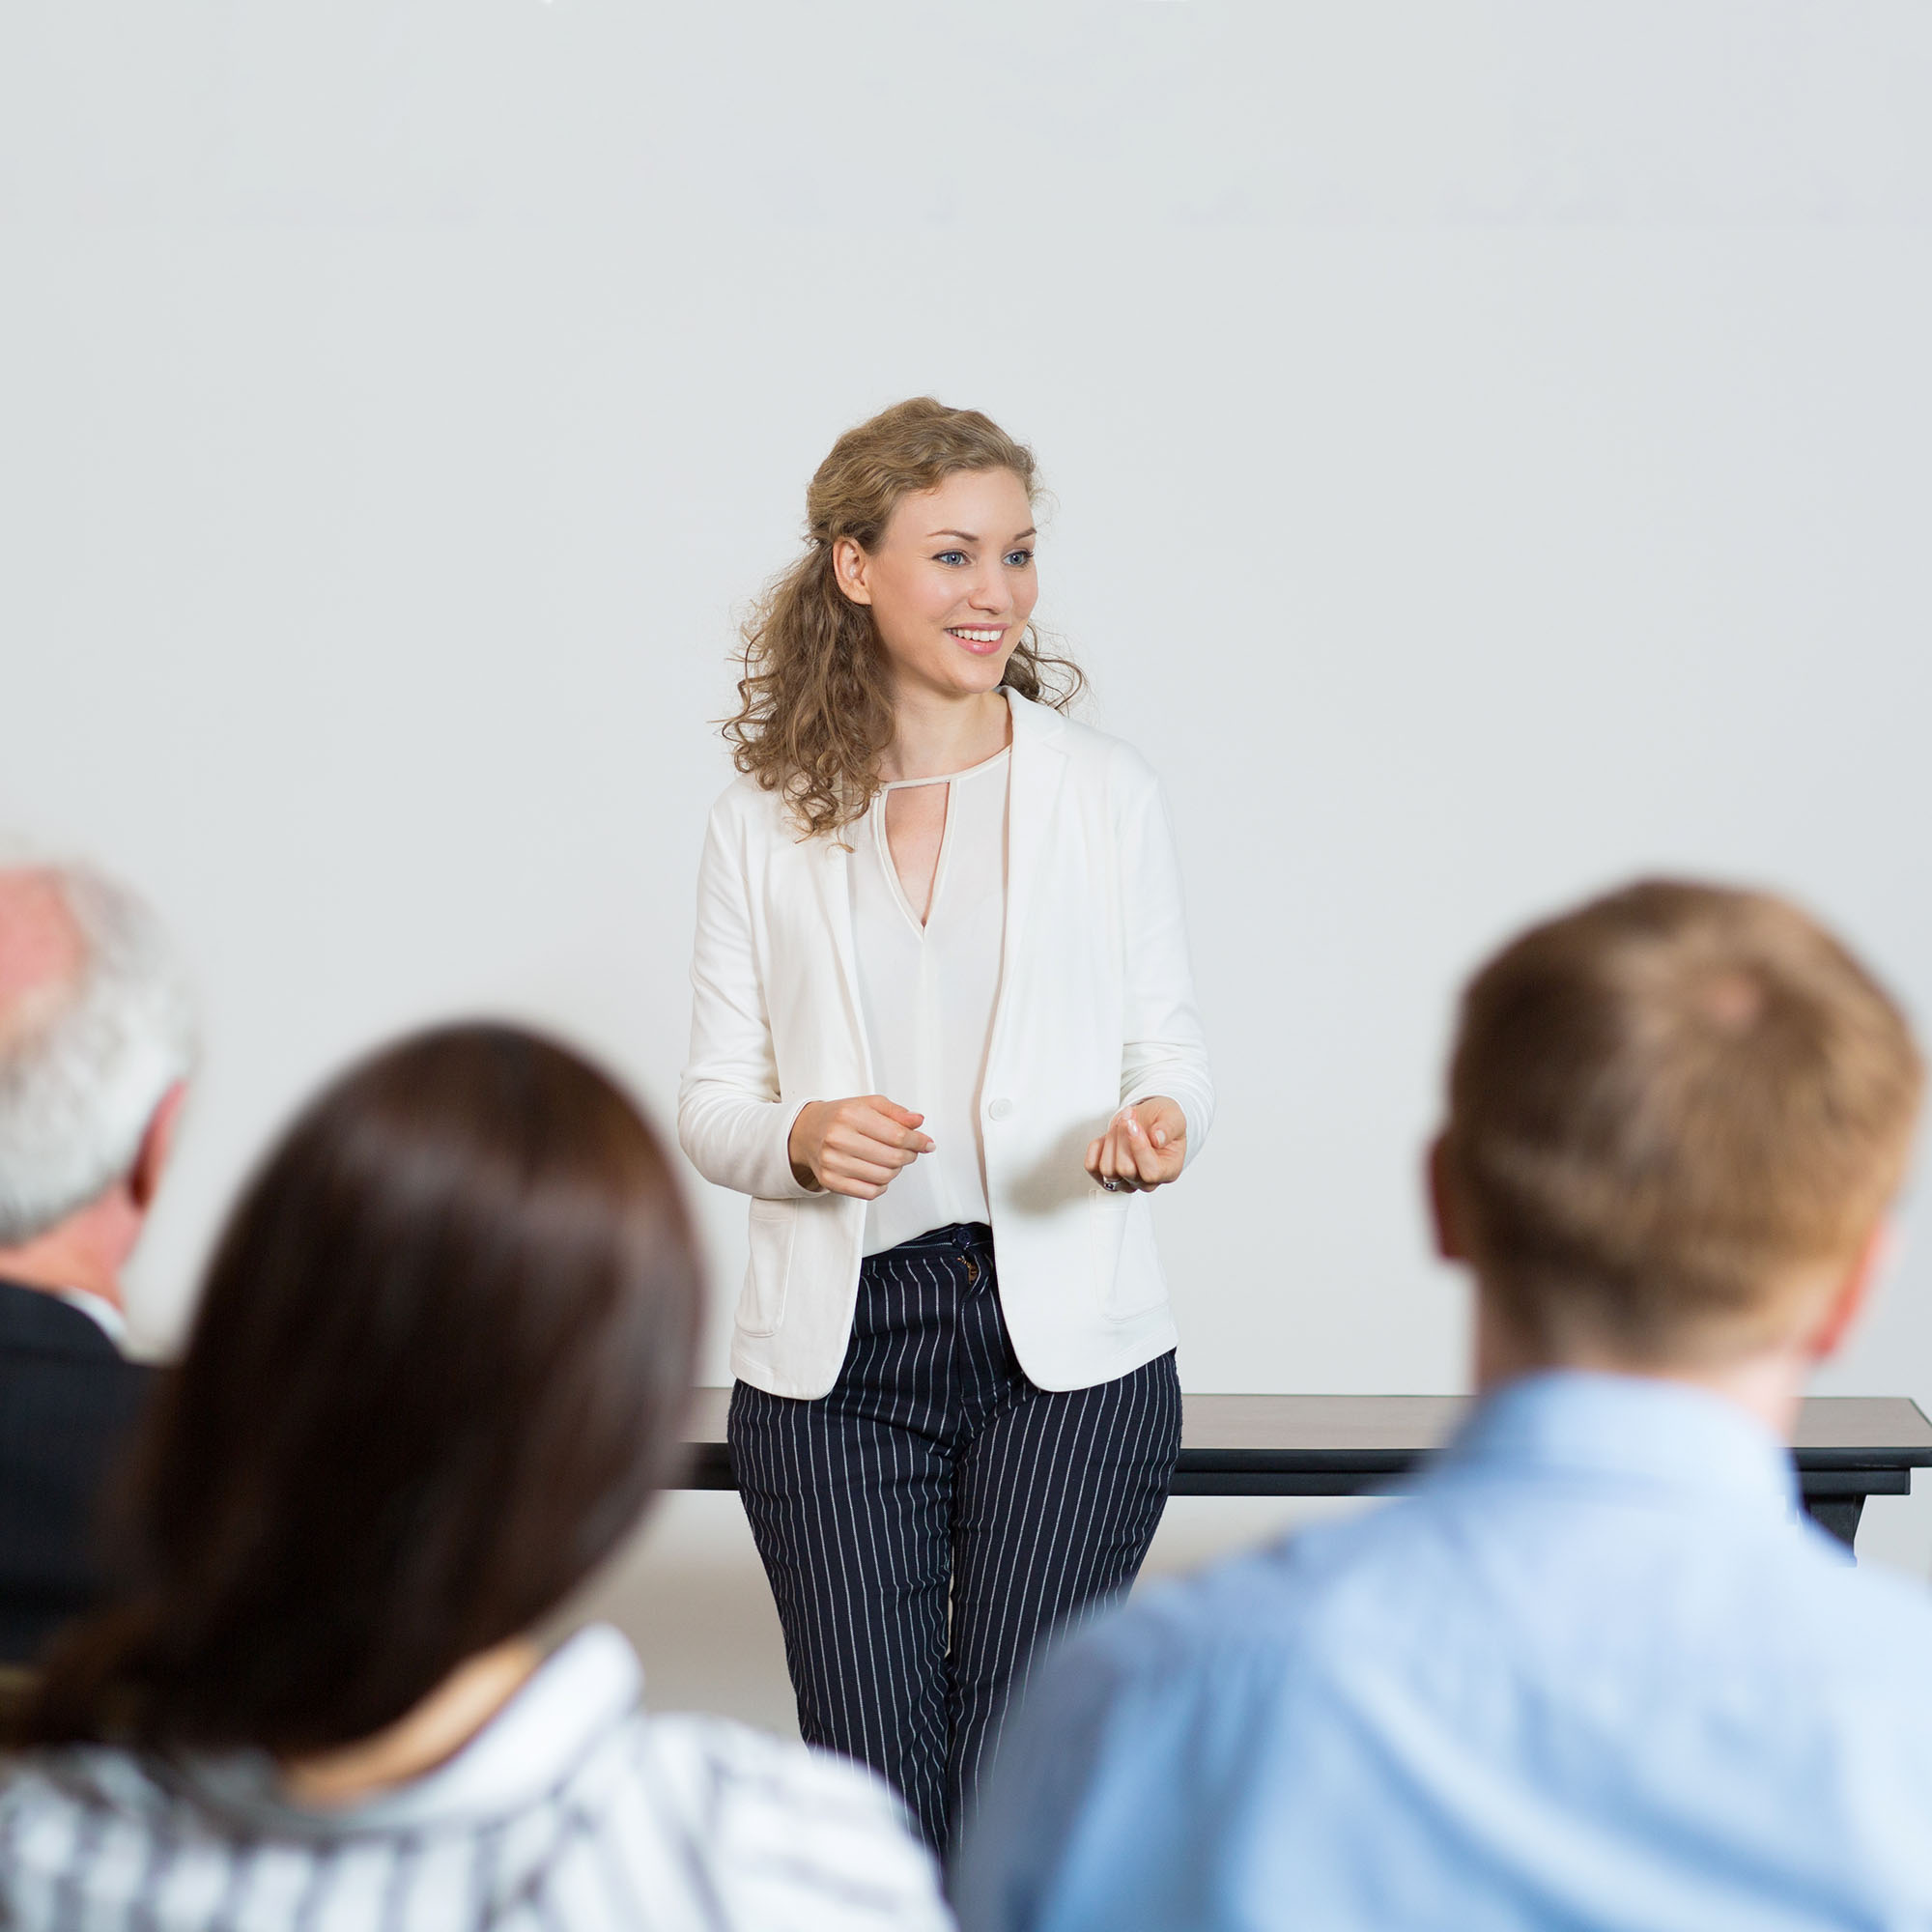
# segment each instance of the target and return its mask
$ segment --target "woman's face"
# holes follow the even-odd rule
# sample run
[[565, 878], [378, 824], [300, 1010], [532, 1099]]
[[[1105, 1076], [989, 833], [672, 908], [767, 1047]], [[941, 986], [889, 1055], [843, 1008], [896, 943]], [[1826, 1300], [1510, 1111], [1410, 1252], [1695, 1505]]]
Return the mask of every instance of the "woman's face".
[[897, 506], [876, 550], [868, 553], [847, 538], [835, 547], [835, 566], [843, 594], [870, 609], [901, 696], [917, 692], [950, 696], [984, 693], [996, 689], [1037, 602], [1033, 510], [1019, 477], [1006, 469], [955, 472], [931, 491], [906, 497]]

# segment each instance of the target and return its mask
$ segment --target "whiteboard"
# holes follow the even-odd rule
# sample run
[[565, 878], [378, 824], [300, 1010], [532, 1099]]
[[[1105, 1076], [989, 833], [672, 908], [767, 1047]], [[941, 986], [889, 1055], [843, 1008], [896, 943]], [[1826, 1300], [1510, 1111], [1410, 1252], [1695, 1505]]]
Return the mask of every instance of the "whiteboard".
[[[668, 1127], [684, 1040], [695, 866], [705, 810], [729, 774], [718, 735], [736, 619], [797, 546], [806, 478], [841, 428], [911, 392], [981, 408], [1035, 445], [1048, 486], [1040, 614], [1094, 676], [1088, 719], [1133, 741], [1164, 775], [1177, 822], [1221, 1113], [1205, 1157], [1157, 1208], [1191, 1389], [1428, 1392], [1465, 1386], [1463, 1287], [1429, 1257], [1416, 1185], [1457, 987], [1479, 957], [1523, 921], [1638, 872], [1670, 870], [1783, 888], [1833, 921], [1920, 1016], [1932, 1015], [1932, 900], [1926, 860], [1932, 412], [1932, 17], [1921, 7], [1179, 4], [635, 8], [593, 0], [11, 10], [0, 29], [0, 631], [6, 669], [0, 823], [18, 845], [92, 854], [144, 887], [184, 939], [207, 1011], [207, 1065], [133, 1290], [140, 1333], [168, 1347], [223, 1204], [277, 1122], [343, 1056], [420, 1020], [491, 1011], [553, 1025], [618, 1065]], [[1826, 1390], [1932, 1395], [1932, 1246], [1915, 1200], [1895, 1278]], [[694, 1181], [716, 1278], [706, 1377], [722, 1380], [743, 1205]]]

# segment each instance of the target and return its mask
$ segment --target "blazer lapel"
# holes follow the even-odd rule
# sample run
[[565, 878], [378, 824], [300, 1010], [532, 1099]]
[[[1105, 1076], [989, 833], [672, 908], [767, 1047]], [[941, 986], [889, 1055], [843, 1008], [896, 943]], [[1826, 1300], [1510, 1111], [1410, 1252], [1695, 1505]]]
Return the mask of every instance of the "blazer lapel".
[[1002, 1008], [1016, 980], [1016, 969], [1066, 767], [1066, 754], [1058, 741], [1065, 726], [1059, 713], [1008, 692], [1012, 726], [1007, 839], [1007, 891], [1000, 1004]]
[[870, 1089], [874, 1078], [858, 980], [849, 869], [853, 856], [840, 834], [806, 840], [803, 850], [813, 859], [813, 877], [825, 923], [832, 936], [847, 1023], [861, 1049], [866, 1088]]

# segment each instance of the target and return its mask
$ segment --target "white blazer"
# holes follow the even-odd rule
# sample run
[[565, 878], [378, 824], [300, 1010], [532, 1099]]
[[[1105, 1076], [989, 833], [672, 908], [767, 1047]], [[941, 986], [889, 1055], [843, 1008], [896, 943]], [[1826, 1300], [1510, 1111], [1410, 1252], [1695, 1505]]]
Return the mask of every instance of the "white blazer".
[[[1085, 1149], [1124, 1102], [1165, 1094], [1184, 1110], [1187, 1159], [1199, 1155], [1212, 1121], [1213, 1094], [1191, 981], [1177, 857], [1153, 771], [1126, 745], [1009, 693], [1012, 725], [1003, 973], [982, 1093], [982, 1140], [1001, 1303], [1020, 1366], [1037, 1386], [1064, 1390], [1114, 1379], [1173, 1348], [1177, 1339], [1145, 1194], [1103, 1192], [1084, 1171]], [[856, 981], [846, 847], [836, 836], [800, 840], [780, 796], [742, 777], [724, 792], [711, 813], [699, 876], [691, 1049], [679, 1091], [679, 1141], [705, 1178], [750, 1196], [750, 1262], [736, 1315], [730, 1363], [741, 1379], [776, 1395], [812, 1400], [833, 1387], [849, 1344], [862, 1255], [866, 1203], [798, 1184], [786, 1151], [791, 1126], [804, 1104], [876, 1091]]]

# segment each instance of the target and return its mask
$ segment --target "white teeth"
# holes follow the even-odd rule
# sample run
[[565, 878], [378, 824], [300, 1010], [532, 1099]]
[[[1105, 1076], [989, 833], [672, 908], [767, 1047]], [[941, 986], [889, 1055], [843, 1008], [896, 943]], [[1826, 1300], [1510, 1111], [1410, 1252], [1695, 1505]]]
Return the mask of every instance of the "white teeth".
[[971, 629], [963, 627], [950, 627], [951, 634], [965, 640], [980, 642], [996, 642], [1003, 634], [1003, 628], [985, 629]]

